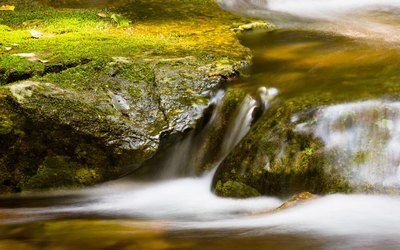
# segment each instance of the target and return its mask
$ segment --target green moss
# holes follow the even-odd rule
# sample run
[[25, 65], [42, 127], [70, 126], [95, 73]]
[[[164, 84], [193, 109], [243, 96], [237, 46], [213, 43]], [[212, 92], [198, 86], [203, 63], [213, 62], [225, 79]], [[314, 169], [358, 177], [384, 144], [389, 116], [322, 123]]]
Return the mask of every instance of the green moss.
[[260, 193], [255, 189], [243, 183], [234, 181], [228, 181], [222, 184], [222, 182], [218, 180], [216, 187], [215, 186], [215, 191], [217, 195], [225, 197], [244, 198], [255, 197], [260, 196]]
[[92, 185], [99, 182], [101, 178], [96, 169], [91, 169], [83, 166], [69, 157], [63, 156], [55, 156], [53, 157], [47, 157], [44, 161], [39, 167], [36, 174], [32, 177], [21, 187], [25, 190], [38, 189], [45, 189], [65, 187], [80, 187], [86, 185]]
[[[97, 16], [98, 10], [84, 9], [56, 9], [46, 6], [34, 1], [15, 0], [10, 2], [18, 7], [14, 12], [0, 12], [0, 37], [4, 38], [0, 47], [0, 68], [8, 72], [29, 72], [41, 77], [46, 65], [34, 59], [30, 62], [25, 58], [15, 57], [19, 53], [35, 53], [37, 59], [46, 60], [52, 63], [65, 65], [72, 61], [78, 61], [84, 58], [90, 58], [95, 61], [112, 61], [112, 57], [123, 56], [133, 61], [137, 60], [192, 56], [205, 64], [222, 58], [221, 62], [228, 61], [221, 69], [221, 63], [217, 63], [219, 67], [217, 71], [223, 71], [234, 62], [240, 60], [249, 55], [249, 51], [239, 43], [227, 25], [235, 21], [244, 21], [223, 11], [211, 0], [190, 2], [182, 1], [169, 1], [168, 5], [158, 1], [136, 1], [132, 4], [120, 9], [112, 9], [105, 12], [106, 17]], [[39, 39], [33, 39], [28, 31], [32, 29], [42, 32], [44, 36]], [[175, 19], [178, 12], [181, 18], [174, 21], [169, 21], [173, 15]], [[12, 51], [6, 51], [4, 47], [11, 47]], [[204, 18], [205, 14], [211, 18]], [[226, 50], [227, 45], [230, 49]]]
[[0, 115], [0, 135], [5, 135], [11, 133], [13, 129], [13, 122], [8, 118], [10, 117]]

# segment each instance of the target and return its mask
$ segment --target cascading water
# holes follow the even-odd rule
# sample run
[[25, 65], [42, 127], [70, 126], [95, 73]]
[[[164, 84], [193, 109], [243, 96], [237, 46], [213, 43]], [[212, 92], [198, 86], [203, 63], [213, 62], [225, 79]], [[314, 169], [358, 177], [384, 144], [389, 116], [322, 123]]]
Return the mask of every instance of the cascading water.
[[242, 104], [237, 116], [236, 121], [229, 126], [221, 147], [220, 160], [223, 160], [232, 150], [237, 144], [246, 134], [249, 131], [252, 120], [252, 115], [254, 110], [256, 106], [256, 101], [252, 98], [250, 96], [246, 96]]
[[[243, 100], [236, 111], [236, 115], [227, 128], [220, 146], [220, 149], [212, 170], [200, 177], [188, 177], [184, 178], [181, 176], [193, 176], [196, 168], [196, 161], [202, 158], [206, 152], [201, 150], [201, 142], [207, 137], [207, 133], [218, 121], [217, 116], [221, 116], [224, 94], [221, 90], [210, 102], [216, 106], [208, 123], [198, 135], [192, 134], [169, 150], [161, 172], [161, 179], [174, 179], [149, 183], [144, 183], [134, 186], [132, 190], [126, 190], [125, 186], [120, 186], [124, 191], [114, 187], [112, 192], [95, 198], [94, 202], [82, 206], [53, 208], [49, 210], [43, 209], [24, 209], [21, 213], [55, 215], [66, 211], [78, 213], [91, 211], [107, 215], [117, 214], [141, 218], [189, 220], [208, 220], [231, 217], [237, 214], [247, 214], [257, 211], [275, 208], [281, 204], [281, 200], [274, 198], [257, 198], [240, 201], [218, 198], [211, 191], [211, 183], [216, 167], [246, 134], [249, 130], [252, 122], [254, 109], [260, 104], [248, 94]], [[277, 95], [278, 91], [272, 88], [268, 89], [263, 87], [258, 99], [264, 107]], [[97, 190], [104, 190], [103, 186]]]
[[228, 119], [228, 125], [222, 131], [218, 131], [222, 134], [222, 139], [217, 151], [209, 152], [207, 143], [210, 143], [210, 131], [217, 129], [221, 124], [221, 115], [224, 103], [224, 91], [220, 90], [211, 100], [209, 105], [215, 106], [214, 110], [209, 121], [200, 132], [193, 131], [187, 138], [169, 148], [166, 153], [167, 156], [163, 158], [162, 162], [158, 161], [156, 164], [159, 170], [157, 175], [162, 179], [169, 179], [188, 176], [194, 176], [196, 173], [207, 161], [211, 154], [213, 154], [209, 169], [214, 169], [232, 150], [249, 131], [253, 118], [254, 112], [257, 107], [264, 112], [271, 100], [278, 94], [278, 90], [274, 88], [261, 87], [259, 92], [258, 101], [249, 95], [245, 96], [240, 105], [236, 110], [233, 117], [226, 117], [222, 119]]
[[351, 178], [355, 181], [371, 185], [381, 185], [385, 187], [395, 187], [400, 185], [400, 102], [378, 101], [365, 101], [360, 102], [330, 106], [322, 109], [318, 111], [313, 121], [308, 123], [302, 123], [297, 125], [297, 130], [311, 132], [322, 139], [325, 145], [326, 150], [335, 152], [335, 164], [343, 166], [341, 171], [351, 171]]
[[[208, 173], [198, 178], [194, 177], [162, 182], [157, 184], [152, 184], [141, 189], [114, 195], [103, 198], [91, 207], [85, 207], [85, 210], [90, 209], [97, 211], [103, 210], [107, 212], [116, 210], [123, 214], [154, 218], [204, 220], [217, 219], [223, 217], [228, 217], [240, 213], [248, 213], [265, 209], [271, 209], [279, 205], [280, 201], [274, 198], [261, 198], [251, 199], [239, 202], [229, 199], [222, 199], [215, 196], [210, 189], [213, 176], [215, 170], [218, 165], [246, 134], [249, 130], [253, 119], [253, 113], [258, 103], [251, 96], [247, 95], [243, 100], [236, 113], [236, 116], [229, 125], [223, 137], [218, 155], [216, 159], [214, 168]], [[176, 171], [176, 165], [186, 164], [186, 168], [192, 168], [196, 166], [196, 161], [203, 157], [205, 152], [200, 149], [201, 143], [207, 135], [207, 133], [200, 133], [198, 137], [192, 135], [174, 148], [176, 151], [171, 154], [171, 159], [168, 163], [166, 171], [170, 168]], [[223, 94], [220, 92], [210, 101], [216, 104], [216, 108], [209, 122], [204, 129], [206, 132], [217, 123], [217, 117], [221, 115], [223, 102]], [[272, 88], [268, 89], [264, 88], [263, 94], [259, 97], [266, 107], [270, 101], [276, 96], [278, 91]], [[153, 209], [148, 210], [149, 206]]]

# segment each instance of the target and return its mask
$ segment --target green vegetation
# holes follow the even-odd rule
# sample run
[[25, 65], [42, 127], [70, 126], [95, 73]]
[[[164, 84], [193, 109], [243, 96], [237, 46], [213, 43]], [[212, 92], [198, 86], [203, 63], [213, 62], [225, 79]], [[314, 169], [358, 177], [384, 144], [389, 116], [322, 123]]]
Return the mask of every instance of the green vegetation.
[[[124, 57], [128, 61], [147, 61], [171, 58], [177, 60], [182, 57], [187, 57], [209, 63], [222, 58], [229, 61], [243, 60], [243, 55], [248, 54], [248, 50], [239, 44], [230, 28], [233, 23], [242, 24], [244, 21], [218, 9], [217, 5], [212, 1], [170, 1], [166, 4], [155, 1], [134, 1], [129, 5], [119, 9], [115, 8], [102, 10], [58, 9], [51, 8], [34, 1], [15, 0], [9, 2], [17, 7], [14, 12], [0, 12], [0, 29], [1, 45], [0, 69], [3, 73], [2, 84], [16, 80], [24, 73], [39, 76], [52, 72], [57, 65], [66, 69], [89, 61], [100, 67], [113, 61], [112, 57]], [[26, 59], [15, 55], [22, 53], [35, 53], [34, 57]], [[39, 39], [31, 37], [30, 30], [34, 30], [43, 34]]]
[[223, 184], [219, 181], [218, 181], [215, 189], [215, 193], [220, 196], [226, 197], [241, 198], [246, 198], [259, 196], [260, 194], [257, 190], [243, 183], [229, 180]]

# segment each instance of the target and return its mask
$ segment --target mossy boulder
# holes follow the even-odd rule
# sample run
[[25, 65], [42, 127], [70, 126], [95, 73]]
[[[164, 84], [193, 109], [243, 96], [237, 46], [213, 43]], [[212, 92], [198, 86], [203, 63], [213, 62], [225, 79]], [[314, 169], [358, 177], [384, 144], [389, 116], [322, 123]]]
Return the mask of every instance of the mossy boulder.
[[[11, 0], [7, 3], [17, 6], [15, 11], [0, 12], [0, 37], [4, 38], [0, 45], [0, 184], [0, 192], [17, 191], [31, 189], [76, 187], [95, 184], [123, 176], [138, 168], [158, 151], [163, 142], [192, 130], [201, 118], [210, 98], [231, 77], [237, 75], [239, 70], [248, 64], [251, 57], [249, 50], [240, 44], [231, 28], [233, 23], [240, 25], [248, 22], [219, 9], [215, 1], [159, 1], [127, 1], [116, 6], [100, 9], [58, 9], [44, 4], [54, 1]], [[127, 20], [126, 25], [120, 25], [112, 16], [118, 16], [120, 20]], [[39, 38], [33, 38], [30, 30], [41, 33]]]
[[29, 179], [22, 187], [24, 189], [46, 189], [55, 187], [75, 187], [91, 185], [98, 183], [102, 180], [103, 173], [98, 174], [104, 170], [98, 169], [92, 167], [84, 166], [83, 167], [81, 163], [74, 161], [71, 158], [63, 156], [56, 156], [54, 157], [46, 157], [38, 169], [36, 175]]
[[[254, 189], [261, 195], [270, 195], [282, 197], [289, 197], [297, 193], [310, 192], [315, 194], [340, 193], [399, 193], [398, 185], [388, 183], [390, 175], [396, 172], [397, 166], [384, 158], [381, 165], [377, 161], [380, 156], [385, 157], [385, 145], [390, 142], [391, 134], [387, 132], [393, 126], [389, 116], [394, 116], [398, 113], [397, 105], [390, 102], [360, 102], [356, 97], [352, 100], [345, 95], [332, 97], [330, 92], [324, 93], [310, 93], [302, 94], [296, 97], [282, 98], [274, 103], [256, 123], [247, 135], [220, 165], [214, 178], [213, 187], [216, 193], [221, 196], [237, 197], [230, 192], [223, 192], [225, 186], [231, 186], [233, 182]], [[360, 126], [366, 130], [365, 134], [370, 140], [355, 141], [352, 143], [374, 143], [376, 148], [369, 147], [369, 152], [358, 151], [354, 152], [339, 146], [334, 147], [327, 145], [316, 129], [324, 118], [324, 114], [327, 110], [341, 118], [331, 124], [331, 133], [343, 132], [343, 137], [346, 133], [340, 130], [347, 129], [352, 130], [353, 126]], [[345, 100], [356, 103], [346, 105], [348, 111], [339, 112], [336, 105]], [[373, 159], [370, 152], [376, 152], [378, 159]], [[366, 126], [358, 125], [357, 121], [362, 122], [368, 122]], [[371, 164], [367, 162], [374, 160]]]
[[[318, 139], [314, 138], [310, 135], [295, 133], [290, 121], [291, 116], [301, 109], [298, 103], [286, 102], [272, 105], [254, 126], [248, 134], [222, 163], [218, 169], [214, 178], [214, 187], [217, 188], [217, 183], [223, 186], [228, 181], [240, 182], [255, 189], [261, 194], [289, 196], [299, 191], [310, 190], [315, 193], [319, 188], [322, 193], [324, 188], [321, 184], [323, 175], [319, 169], [318, 163], [321, 159], [316, 152], [322, 146]], [[304, 103], [301, 107], [305, 108], [308, 106]], [[217, 194], [223, 194], [217, 191]]]

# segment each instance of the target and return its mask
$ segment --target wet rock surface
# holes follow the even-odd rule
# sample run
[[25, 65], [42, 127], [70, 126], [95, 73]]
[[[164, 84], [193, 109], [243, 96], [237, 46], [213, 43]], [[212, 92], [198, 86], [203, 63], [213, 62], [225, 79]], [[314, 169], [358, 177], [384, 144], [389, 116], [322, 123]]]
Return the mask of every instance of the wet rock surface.
[[[313, 194], [342, 193], [384, 193], [395, 194], [399, 193], [399, 187], [397, 183], [398, 160], [397, 155], [392, 153], [396, 151], [397, 125], [397, 119], [398, 109], [397, 102], [371, 101], [336, 105], [330, 103], [330, 98], [321, 96], [317, 99], [282, 101], [277, 103], [266, 112], [243, 140], [221, 164], [214, 179], [214, 186], [217, 194], [221, 196], [236, 197], [231, 192], [221, 192], [221, 187], [229, 186], [233, 183], [254, 189], [260, 194], [284, 197], [309, 190]], [[322, 106], [316, 107], [317, 103]]]
[[[38, 1], [15, 0], [10, 3], [16, 6], [15, 13], [0, 13], [0, 34], [5, 36], [4, 46], [19, 43], [14, 49], [0, 53], [0, 107], [0, 192], [43, 189], [78, 187], [91, 185], [120, 177], [130, 173], [155, 154], [163, 142], [182, 135], [193, 129], [207, 107], [209, 100], [226, 81], [250, 62], [249, 50], [238, 43], [230, 26], [235, 20], [242, 24], [244, 20], [218, 9], [216, 3], [197, 1], [190, 3], [174, 1], [162, 11], [158, 1], [135, 2], [135, 6], [121, 4], [116, 8], [107, 9], [103, 15], [97, 15], [98, 10], [86, 9], [56, 9], [43, 5]], [[177, 23], [164, 22], [161, 13], [168, 19], [172, 10], [180, 12], [181, 22]], [[32, 27], [44, 34], [55, 34], [30, 41]], [[13, 54], [33, 52], [38, 60], [30, 60]], [[130, 20], [126, 26], [113, 19], [112, 14], [122, 20]], [[38, 17], [47, 12], [47, 23]], [[213, 18], [204, 19], [205, 12]], [[194, 26], [198, 31], [193, 34]], [[82, 46], [76, 47], [78, 41]]]

